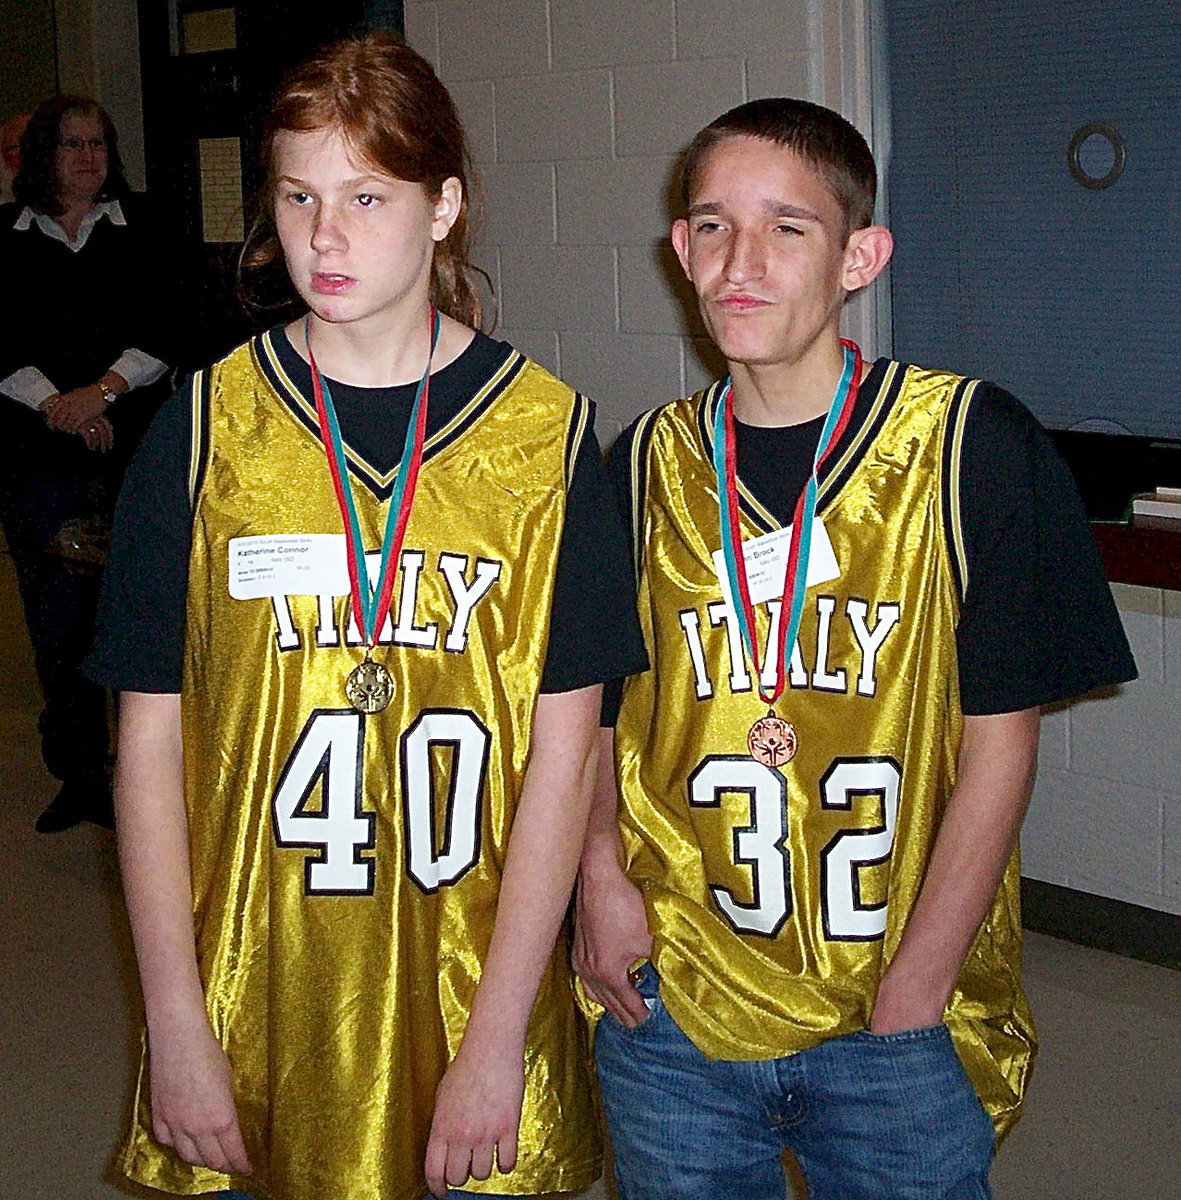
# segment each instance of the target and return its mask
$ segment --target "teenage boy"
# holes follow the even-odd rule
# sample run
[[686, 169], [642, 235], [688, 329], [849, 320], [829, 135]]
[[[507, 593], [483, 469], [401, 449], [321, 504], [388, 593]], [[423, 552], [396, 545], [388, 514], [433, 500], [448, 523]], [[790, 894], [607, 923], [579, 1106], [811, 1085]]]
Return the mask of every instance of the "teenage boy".
[[731, 110], [701, 132], [686, 151], [679, 176], [685, 211], [671, 237], [710, 334], [728, 361], [730, 380], [641, 416], [615, 447], [611, 466], [632, 524], [650, 671], [626, 682], [614, 734], [618, 784], [607, 768], [582, 863], [576, 961], [590, 995], [608, 1010], [596, 1031], [596, 1053], [623, 1200], [783, 1197], [782, 1148], [796, 1152], [813, 1200], [986, 1197], [994, 1140], [1016, 1121], [1034, 1053], [1034, 1032], [1020, 985], [1017, 837], [1034, 771], [1041, 706], [1136, 673], [1073, 485], [1040, 426], [1015, 399], [993, 385], [890, 361], [865, 364], [837, 330], [844, 300], [880, 274], [893, 251], [890, 232], [872, 223], [876, 178], [867, 144], [837, 113], [802, 101], [768, 98]]

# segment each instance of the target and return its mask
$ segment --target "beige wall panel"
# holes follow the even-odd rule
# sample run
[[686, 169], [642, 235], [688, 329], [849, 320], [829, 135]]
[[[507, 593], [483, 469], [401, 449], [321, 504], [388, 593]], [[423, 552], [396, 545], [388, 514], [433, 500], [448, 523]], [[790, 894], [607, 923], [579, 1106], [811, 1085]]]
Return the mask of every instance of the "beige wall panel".
[[685, 278], [666, 236], [643, 246], [626, 246], [619, 249], [620, 328], [625, 332], [695, 334], [703, 332], [692, 289]]
[[701, 62], [654, 64], [642, 67], [621, 67], [615, 71], [616, 151], [620, 156], [674, 154], [705, 124], [744, 99], [744, 64], [742, 58], [730, 57]]
[[496, 158], [495, 85], [488, 81], [462, 81], [450, 86], [450, 91], [466, 133], [470, 154], [476, 165], [494, 162]]
[[792, 3], [781, 0], [677, 0], [677, 57], [681, 59], [714, 57], [740, 49], [749, 54], [770, 57], [778, 53], [806, 53], [809, 48], [808, 3]]
[[479, 176], [485, 203], [481, 240], [501, 246], [545, 245], [554, 242], [553, 166], [548, 163], [516, 163], [483, 165]]
[[747, 98], [754, 99], [771, 96], [786, 96], [816, 100], [808, 54], [801, 52], [774, 58], [752, 58], [747, 61]]
[[576, 69], [594, 66], [614, 66], [668, 60], [674, 53], [674, 6], [671, 0], [604, 0], [589, 5], [583, 0], [551, 0], [552, 48], [554, 69]]
[[505, 326], [568, 331], [614, 332], [616, 328], [614, 252], [608, 248], [524, 247], [503, 247], [500, 252], [501, 266], [501, 309]]
[[437, 71], [439, 70], [439, 32], [438, 5], [434, 3], [415, 3], [411, 1], [404, 4], [404, 29], [407, 43], [430, 61]]
[[667, 235], [670, 217], [665, 195], [674, 159], [664, 156], [557, 163], [557, 239], [564, 244], [648, 244]]
[[611, 122], [610, 75], [605, 71], [555, 73], [502, 80], [496, 86], [497, 139], [499, 161], [553, 161], [606, 158], [611, 156]]
[[598, 422], [601, 440], [610, 441], [618, 431], [611, 421], [623, 426], [641, 412], [675, 397], [680, 387], [680, 346], [678, 337], [667, 335], [649, 336], [566, 332], [560, 335], [562, 371], [566, 381], [599, 403], [603, 410]]
[[550, 67], [545, 0], [450, 0], [444, 0], [439, 6], [439, 67], [445, 82], [469, 78], [503, 78], [546, 70]]

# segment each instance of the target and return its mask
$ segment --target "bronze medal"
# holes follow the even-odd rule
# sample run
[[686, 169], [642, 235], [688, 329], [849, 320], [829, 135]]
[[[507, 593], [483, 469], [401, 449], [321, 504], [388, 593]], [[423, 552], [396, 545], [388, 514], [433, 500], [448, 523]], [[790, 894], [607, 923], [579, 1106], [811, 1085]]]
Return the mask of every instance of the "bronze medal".
[[789, 722], [769, 711], [767, 715], [754, 723], [749, 730], [747, 742], [750, 755], [759, 763], [770, 768], [778, 768], [786, 765], [795, 755], [798, 743], [795, 730]]
[[393, 697], [394, 688], [392, 676], [384, 665], [367, 658], [350, 672], [345, 685], [346, 696], [353, 708], [364, 714], [380, 712], [389, 705]]

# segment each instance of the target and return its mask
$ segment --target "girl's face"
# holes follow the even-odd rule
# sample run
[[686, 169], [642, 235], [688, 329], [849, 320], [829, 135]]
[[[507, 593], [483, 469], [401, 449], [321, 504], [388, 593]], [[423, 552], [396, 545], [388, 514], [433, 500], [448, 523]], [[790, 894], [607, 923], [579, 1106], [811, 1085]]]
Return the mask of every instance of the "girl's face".
[[445, 180], [437, 200], [432, 200], [424, 185], [394, 178], [361, 161], [335, 128], [303, 132], [282, 131], [276, 135], [274, 150], [277, 185], [274, 200], [275, 221], [290, 278], [316, 317], [328, 323], [377, 327], [402, 313], [414, 317], [426, 306], [435, 243], [445, 238], [458, 214], [462, 196], [458, 179]]

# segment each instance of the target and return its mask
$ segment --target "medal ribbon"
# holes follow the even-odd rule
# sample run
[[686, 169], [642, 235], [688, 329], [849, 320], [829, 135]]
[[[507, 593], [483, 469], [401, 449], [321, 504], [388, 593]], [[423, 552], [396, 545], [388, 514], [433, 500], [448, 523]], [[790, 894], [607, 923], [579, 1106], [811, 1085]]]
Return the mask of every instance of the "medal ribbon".
[[391, 607], [394, 573], [391, 566], [399, 558], [413, 501], [423, 454], [431, 363], [440, 328], [440, 319], [432, 303], [429, 308], [428, 325], [431, 340], [426, 368], [419, 382], [409, 419], [396, 479], [387, 514], [377, 584], [371, 588], [365, 564], [364, 545], [351, 485], [347, 479], [347, 468], [338, 419], [327, 383], [320, 373], [310, 346], [310, 314], [305, 325], [305, 336], [311, 368], [314, 396], [321, 437], [345, 533], [352, 613], [369, 655]]
[[727, 380], [715, 411], [713, 434], [713, 456], [719, 502], [719, 514], [723, 555], [741, 638], [752, 663], [760, 697], [773, 706], [785, 687], [790, 647], [794, 647], [801, 622], [818, 489], [818, 470], [829, 452], [839, 441], [851, 418], [863, 362], [859, 346], [843, 337], [844, 363], [817, 446], [810, 475], [797, 500], [792, 521], [776, 649], [776, 671], [773, 689], [768, 693], [762, 681], [763, 668], [755, 638], [755, 619], [742, 547], [737, 485], [736, 448], [731, 381]]

